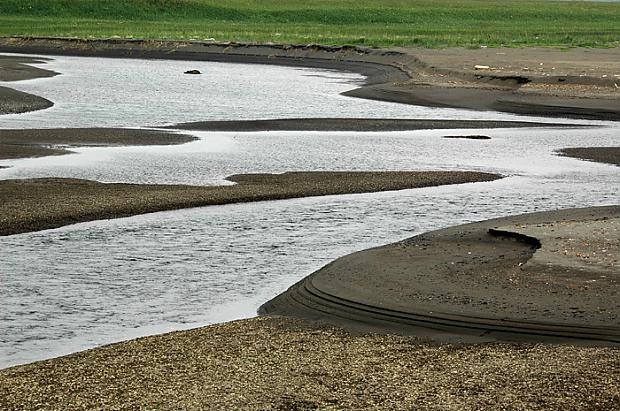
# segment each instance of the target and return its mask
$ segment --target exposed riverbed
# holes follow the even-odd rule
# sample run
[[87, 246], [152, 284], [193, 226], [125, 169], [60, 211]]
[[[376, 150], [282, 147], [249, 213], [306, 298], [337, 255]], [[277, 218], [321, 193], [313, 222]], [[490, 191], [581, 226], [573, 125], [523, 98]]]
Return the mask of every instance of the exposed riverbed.
[[[238, 173], [302, 170], [442, 170], [464, 169], [501, 173], [510, 177], [494, 182], [380, 193], [222, 206], [151, 214], [123, 219], [85, 223], [48, 231], [0, 237], [2, 283], [0, 293], [0, 367], [37, 360], [132, 337], [251, 316], [260, 304], [335, 257], [442, 227], [516, 213], [570, 207], [619, 203], [617, 167], [555, 156], [554, 151], [564, 147], [617, 145], [619, 128], [609, 123], [572, 121], [602, 126], [584, 129], [543, 128], [538, 129], [468, 130], [357, 133], [349, 132], [191, 132], [201, 139], [181, 146], [73, 148], [78, 154], [0, 162], [12, 168], [0, 170], [0, 179], [49, 176], [82, 178], [108, 182], [222, 184], [225, 176]], [[213, 63], [70, 58], [62, 57], [45, 66], [64, 74], [53, 78], [11, 83], [11, 87], [51, 99], [56, 105], [45, 111], [0, 117], [0, 128], [158, 126], [194, 120], [302, 117], [369, 117], [382, 118], [525, 119], [515, 115], [447, 109], [435, 109], [354, 99], [338, 95], [364, 79], [359, 75], [315, 70]], [[485, 134], [491, 141], [442, 139], [445, 134]], [[198, 68], [206, 74], [194, 77], [181, 74], [186, 69]]]

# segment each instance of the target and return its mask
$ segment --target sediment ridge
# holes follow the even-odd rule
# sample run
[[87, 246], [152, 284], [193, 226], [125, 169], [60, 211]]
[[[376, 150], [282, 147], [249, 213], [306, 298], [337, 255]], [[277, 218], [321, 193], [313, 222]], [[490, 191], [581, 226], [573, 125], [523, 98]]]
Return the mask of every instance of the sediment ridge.
[[506, 128], [545, 127], [590, 127], [581, 125], [536, 122], [528, 121], [502, 121], [480, 120], [443, 120], [413, 119], [379, 119], [357, 118], [299, 118], [293, 119], [238, 120], [234, 121], [202, 121], [181, 123], [165, 127], [171, 129], [210, 131], [234, 131], [238, 132], [271, 131], [355, 131], [363, 132], [368, 131], [402, 131], [436, 129], [471, 129]]
[[188, 135], [158, 130], [113, 128], [58, 128], [56, 129], [12, 129], [0, 130], [0, 159], [12, 159], [30, 157], [40, 157], [50, 155], [58, 155], [71, 153], [69, 147], [78, 146], [85, 146], [154, 145], [170, 145], [181, 144], [197, 140], [197, 137]]
[[[620, 205], [536, 213], [484, 221], [430, 232], [394, 244], [363, 251], [338, 259], [294, 285], [289, 290], [263, 305], [260, 311], [263, 315], [284, 315], [328, 322], [353, 332], [384, 332], [420, 336], [441, 342], [525, 341], [620, 346], [620, 281], [617, 259], [620, 248], [617, 235], [620, 224]], [[558, 246], [559, 238], [566, 242]]]
[[123, 217], [151, 212], [212, 205], [330, 195], [399, 190], [422, 187], [496, 180], [502, 176], [488, 173], [460, 171], [441, 171], [399, 172], [293, 172], [281, 174], [252, 174], [229, 176], [228, 180], [238, 185], [204, 187], [179, 185], [107, 184], [86, 180], [55, 178], [0, 180], [0, 236], [59, 227], [64, 225], [93, 220]]

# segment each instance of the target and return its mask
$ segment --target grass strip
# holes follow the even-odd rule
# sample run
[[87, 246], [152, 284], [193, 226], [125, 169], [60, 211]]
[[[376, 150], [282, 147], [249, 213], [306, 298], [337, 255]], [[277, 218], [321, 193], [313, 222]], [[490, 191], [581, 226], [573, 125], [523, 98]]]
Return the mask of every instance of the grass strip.
[[328, 1], [272, 0], [262, 1], [232, 0], [225, 3], [208, 0], [59, 0], [51, 2], [46, 0], [5, 0], [0, 3], [0, 36], [61, 36], [87, 38], [105, 38], [110, 37], [191, 40], [202, 40], [292, 43], [350, 44], [382, 47], [391, 46], [457, 47], [508, 46], [614, 47], [620, 44], [620, 3], [608, 3], [548, 1], [507, 1], [497, 2], [482, 0], [396, 0]]

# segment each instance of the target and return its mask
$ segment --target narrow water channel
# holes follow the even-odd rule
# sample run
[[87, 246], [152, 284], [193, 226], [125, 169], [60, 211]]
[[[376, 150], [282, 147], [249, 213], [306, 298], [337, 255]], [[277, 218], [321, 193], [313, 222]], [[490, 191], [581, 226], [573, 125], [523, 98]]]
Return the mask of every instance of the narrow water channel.
[[[74, 225], [53, 230], [0, 237], [0, 367], [34, 361], [129, 338], [253, 316], [258, 305], [338, 256], [447, 226], [511, 214], [579, 206], [617, 204], [620, 199], [617, 167], [555, 156], [554, 151], [562, 147], [617, 145], [620, 128], [611, 123], [589, 122], [600, 127], [581, 129], [550, 128], [357, 133], [310, 132], [196, 133], [200, 140], [181, 146], [153, 147], [79, 148], [74, 155], [0, 162], [13, 167], [0, 171], [0, 179], [51, 176], [148, 183], [222, 184], [225, 176], [237, 173], [301, 170], [393, 170], [468, 169], [503, 173], [507, 178], [493, 182], [358, 195], [335, 196], [190, 209]], [[161, 125], [191, 120], [285, 117], [372, 117], [512, 119], [524, 117], [495, 113], [425, 108], [347, 98], [337, 94], [353, 87], [364, 78], [354, 74], [277, 67], [187, 62], [58, 58], [47, 66], [64, 74], [54, 78], [12, 83], [12, 87], [49, 98], [57, 103], [52, 110], [0, 117], [0, 128], [9, 128]], [[190, 81], [179, 72], [194, 67], [208, 74], [202, 78], [215, 83], [195, 94], [196, 86], [181, 87], [179, 83]], [[492, 140], [455, 140], [442, 138], [444, 134], [487, 134]], [[131, 83], [131, 102], [110, 92]], [[110, 111], [110, 99], [118, 98], [116, 110]]]

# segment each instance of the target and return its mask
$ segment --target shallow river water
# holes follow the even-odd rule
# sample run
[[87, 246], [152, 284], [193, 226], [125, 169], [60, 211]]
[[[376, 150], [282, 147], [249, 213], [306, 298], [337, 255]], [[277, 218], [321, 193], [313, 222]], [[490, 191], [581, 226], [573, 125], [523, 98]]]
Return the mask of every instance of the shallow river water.
[[[201, 140], [186, 145], [162, 147], [79, 148], [73, 155], [2, 162], [13, 167], [0, 172], [0, 178], [21, 178], [37, 176], [65, 176], [110, 181], [158, 183], [221, 184], [225, 176], [236, 173], [302, 170], [402, 170], [461, 169], [500, 172], [508, 177], [494, 182], [377, 193], [207, 207], [78, 224], [53, 230], [0, 237], [0, 367], [35, 361], [128, 338], [252, 316], [263, 302], [340, 255], [405, 238], [432, 229], [510, 214], [578, 206], [616, 204], [620, 201], [618, 167], [555, 156], [555, 149], [573, 146], [605, 146], [618, 144], [619, 128], [609, 123], [590, 122], [601, 127], [582, 129], [545, 128], [541, 129], [467, 130], [367, 133], [325, 132], [197, 133]], [[405, 106], [341, 97], [337, 93], [351, 88], [362, 79], [359, 75], [278, 67], [231, 65], [212, 63], [62, 58], [47, 66], [65, 74], [59, 77], [15, 83], [10, 85], [55, 100], [54, 109], [0, 118], [1, 128], [21, 128], [94, 125], [117, 126], [157, 125], [189, 120], [283, 117], [389, 117], [514, 119], [518, 116]], [[151, 79], [128, 94], [145, 93], [138, 100], [159, 106], [167, 95], [153, 92], [148, 85], [163, 83], [169, 72], [171, 85], [190, 80], [177, 73], [195, 67], [217, 79], [221, 88], [195, 100], [184, 113], [173, 109], [140, 109], [136, 103], [115, 114], [101, 100], [107, 89]], [[221, 95], [259, 71], [225, 108]], [[492, 140], [454, 140], [440, 138], [447, 134], [487, 134]], [[105, 86], [95, 93], [85, 80], [91, 75]], [[126, 75], [117, 85], [119, 73]], [[186, 91], [193, 96], [195, 85]], [[84, 114], [75, 119], [78, 108]]]

